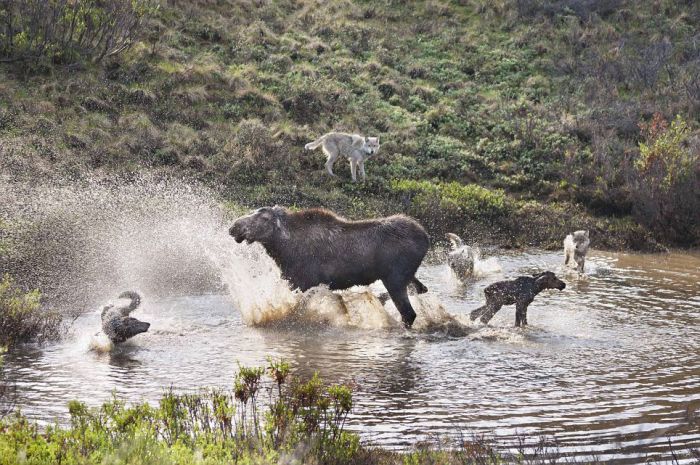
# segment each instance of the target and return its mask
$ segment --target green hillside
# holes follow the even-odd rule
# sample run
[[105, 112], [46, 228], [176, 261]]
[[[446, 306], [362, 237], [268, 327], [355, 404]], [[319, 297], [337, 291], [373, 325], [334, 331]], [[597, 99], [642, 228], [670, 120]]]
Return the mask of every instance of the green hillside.
[[[355, 218], [404, 211], [420, 219], [438, 241], [444, 232], [454, 231], [473, 241], [511, 247], [534, 245], [558, 248], [564, 235], [574, 229], [590, 228], [595, 247], [655, 250], [658, 242], [670, 246], [697, 246], [700, 242], [700, 51], [700, 3], [692, 1], [567, 0], [553, 3], [536, 0], [393, 1], [295, 1], [171, 0], [145, 12], [134, 43], [123, 52], [101, 57], [70, 44], [32, 52], [31, 29], [21, 37], [22, 15], [30, 15], [11, 0], [0, 21], [0, 172], [20, 179], [126, 174], [145, 169], [195, 178], [222, 189], [225, 198], [250, 208], [275, 203], [298, 207], [323, 205]], [[304, 144], [333, 129], [381, 136], [380, 155], [367, 163], [368, 181], [353, 185], [345, 159], [336, 164], [337, 180], [323, 172], [324, 154], [303, 150]]]

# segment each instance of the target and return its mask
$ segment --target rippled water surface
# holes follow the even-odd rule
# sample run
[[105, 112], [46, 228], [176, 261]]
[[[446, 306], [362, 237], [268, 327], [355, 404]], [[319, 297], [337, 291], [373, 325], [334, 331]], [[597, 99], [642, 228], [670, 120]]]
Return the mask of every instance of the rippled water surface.
[[[26, 415], [44, 422], [66, 420], [68, 399], [82, 399], [95, 406], [114, 393], [129, 400], [156, 400], [169, 385], [181, 389], [231, 385], [237, 364], [263, 364], [267, 355], [286, 358], [302, 372], [318, 370], [327, 381], [352, 381], [358, 384], [351, 427], [372, 442], [403, 449], [432, 434], [443, 436], [478, 433], [491, 433], [505, 444], [513, 444], [517, 435], [556, 437], [561, 449], [604, 458], [625, 458], [637, 462], [647, 456], [669, 459], [668, 437], [678, 450], [700, 446], [700, 426], [688, 420], [700, 411], [700, 253], [677, 253], [659, 256], [592, 253], [587, 264], [587, 275], [581, 278], [574, 273], [563, 273], [568, 288], [543, 292], [529, 308], [530, 328], [513, 329], [514, 307], [504, 307], [487, 326], [472, 324], [466, 337], [379, 329], [371, 330], [331, 328], [299, 329], [271, 329], [246, 326], [228, 295], [211, 295], [146, 300], [137, 317], [152, 323], [151, 331], [110, 353], [101, 354], [88, 350], [100, 323], [97, 312], [81, 316], [74, 324], [73, 335], [62, 343], [42, 348], [25, 347], [8, 355], [6, 371], [18, 389], [18, 404]], [[418, 274], [452, 315], [463, 316], [481, 304], [483, 287], [498, 279], [549, 269], [561, 272], [562, 254], [534, 252], [498, 256], [503, 272], [463, 287], [456, 283], [444, 265], [425, 265]]]

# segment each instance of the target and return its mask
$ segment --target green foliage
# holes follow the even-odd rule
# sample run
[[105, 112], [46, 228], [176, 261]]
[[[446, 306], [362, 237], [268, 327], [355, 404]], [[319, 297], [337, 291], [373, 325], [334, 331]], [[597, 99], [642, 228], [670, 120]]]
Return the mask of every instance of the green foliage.
[[642, 134], [645, 140], [639, 143], [640, 156], [635, 162], [635, 166], [646, 183], [659, 185], [664, 191], [668, 191], [678, 184], [683, 182], [692, 175], [700, 155], [692, 153], [684, 144], [691, 133], [686, 122], [679, 114], [669, 125], [660, 114], [656, 113], [651, 123], [640, 123]]
[[665, 237], [671, 238], [674, 242], [690, 244], [700, 239], [700, 198], [697, 194], [700, 190], [700, 153], [691, 149], [687, 143], [690, 133], [687, 122], [679, 115], [669, 124], [658, 112], [650, 122], [639, 123], [643, 140], [639, 144], [639, 156], [634, 162], [634, 185], [631, 193], [634, 204], [634, 210], [641, 223], [656, 229], [663, 229]]
[[41, 296], [38, 290], [24, 292], [17, 286], [9, 275], [5, 274], [0, 281], [0, 347], [31, 341], [39, 341], [60, 338], [63, 328], [62, 319], [59, 314], [43, 309], [40, 303]]
[[[304, 463], [334, 464], [349, 463], [360, 451], [358, 436], [345, 431], [345, 422], [352, 407], [352, 391], [345, 385], [326, 386], [316, 374], [306, 382], [296, 378], [288, 386], [286, 380], [290, 373], [287, 362], [270, 360], [267, 370], [261, 367], [240, 367], [232, 393], [212, 390], [196, 394], [178, 394], [171, 390], [164, 393], [157, 408], [144, 403], [129, 406], [115, 397], [97, 409], [88, 408], [83, 402], [75, 401], [69, 402], [70, 428], [50, 427], [43, 433], [19, 414], [0, 424], [0, 464], [8, 464], [20, 456], [34, 464], [126, 463], [132, 464], [185, 463], [267, 463], [290, 451], [295, 451]], [[273, 389], [267, 405], [259, 405], [266, 410], [265, 420], [244, 414], [255, 407], [254, 398], [261, 388], [269, 389], [273, 384], [280, 388], [276, 396]], [[261, 376], [266, 372], [271, 376], [269, 381]]]
[[463, 185], [457, 182], [443, 183], [433, 183], [426, 181], [401, 180], [392, 182], [391, 187], [395, 193], [407, 195], [411, 202], [412, 207], [421, 217], [437, 209], [449, 215], [466, 215], [479, 217], [487, 219], [494, 219], [509, 214], [513, 209], [513, 204], [502, 190], [491, 190], [475, 184]]
[[11, 0], [3, 2], [0, 12], [0, 57], [10, 57], [17, 60], [36, 60], [45, 58], [52, 62], [69, 63], [84, 56], [97, 61], [122, 52], [132, 45], [135, 40], [144, 17], [155, 12], [156, 8], [150, 0], [115, 0], [107, 2], [97, 2], [93, 0], [60, 0], [48, 1], [34, 0], [24, 1]]

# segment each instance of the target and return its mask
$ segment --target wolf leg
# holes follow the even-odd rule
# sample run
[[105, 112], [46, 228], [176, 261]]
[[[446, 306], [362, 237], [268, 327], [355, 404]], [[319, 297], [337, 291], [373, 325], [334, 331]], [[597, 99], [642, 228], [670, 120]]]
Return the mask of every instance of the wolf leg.
[[325, 147], [323, 147], [323, 151], [327, 156], [327, 160], [325, 164], [325, 167], [330, 176], [335, 176], [332, 169], [333, 165], [336, 160], [339, 154], [328, 151]]
[[366, 175], [365, 171], [364, 160], [361, 160], [357, 163], [359, 163], [360, 173], [362, 178], [362, 182], [366, 180]]
[[352, 181], [355, 182], [357, 181], [356, 173], [357, 169], [357, 162], [352, 158], [350, 158], [349, 161], [350, 161], [350, 165], [351, 171]]

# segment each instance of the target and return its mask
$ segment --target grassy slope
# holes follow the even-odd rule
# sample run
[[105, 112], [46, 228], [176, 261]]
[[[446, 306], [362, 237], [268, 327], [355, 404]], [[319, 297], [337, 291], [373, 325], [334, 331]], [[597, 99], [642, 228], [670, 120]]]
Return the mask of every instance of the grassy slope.
[[[15, 64], [0, 66], [0, 171], [29, 176], [127, 173], [144, 167], [189, 175], [223, 187], [226, 197], [248, 206], [277, 203], [296, 206], [326, 205], [353, 217], [405, 211], [421, 219], [436, 237], [450, 229], [472, 239], [508, 246], [537, 245], [558, 247], [563, 234], [572, 228], [591, 227], [596, 247], [634, 247], [653, 247], [653, 238], [667, 240], [660, 229], [649, 231], [634, 221], [621, 164], [638, 150], [637, 122], [655, 112], [684, 115], [692, 127], [697, 127], [700, 104], [684, 91], [682, 76], [693, 71], [691, 42], [700, 7], [680, 2], [593, 2], [593, 16], [576, 11], [579, 1], [554, 11], [526, 1], [399, 2], [229, 1], [168, 2], [150, 22], [142, 41], [120, 58], [100, 66], [44, 67], [41, 73], [26, 73]], [[368, 163], [368, 181], [361, 186], [350, 183], [347, 162], [338, 162], [339, 181], [327, 178], [321, 152], [304, 152], [303, 144], [332, 129], [382, 136], [381, 156]], [[671, 85], [672, 72], [652, 78], [629, 72], [645, 58], [616, 49], [613, 44], [652, 41], [658, 36], [678, 44], [672, 57], [677, 85]], [[607, 54], [615, 53], [627, 68], [600, 76]], [[455, 182], [446, 193], [426, 193], [432, 183]], [[477, 183], [490, 191], [460, 190], [467, 183]], [[431, 184], [415, 185], [405, 180], [425, 180]]]

